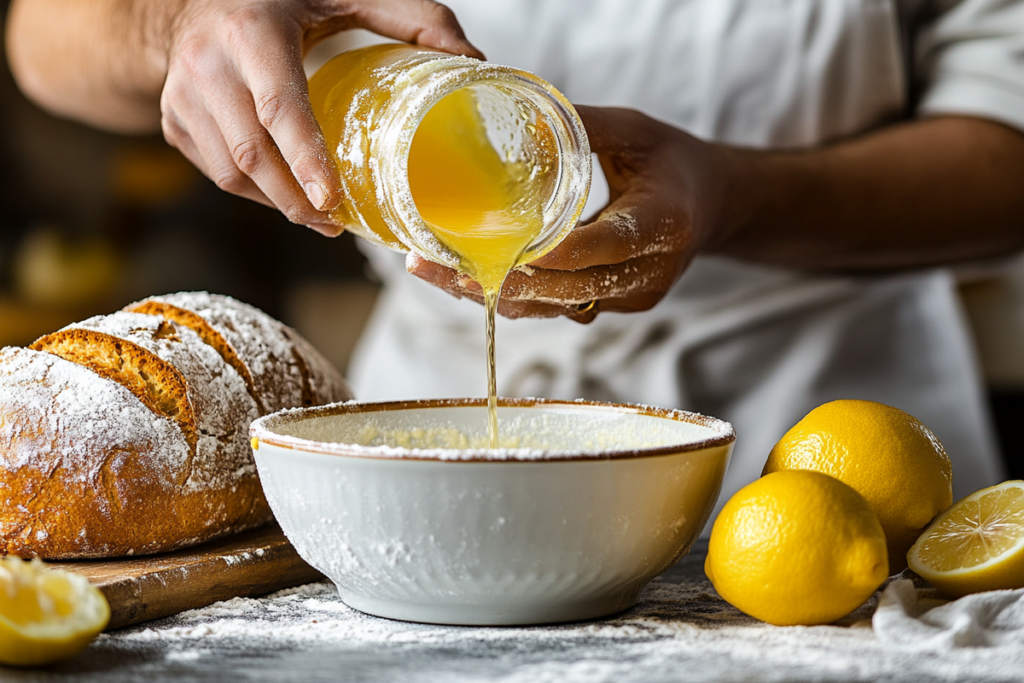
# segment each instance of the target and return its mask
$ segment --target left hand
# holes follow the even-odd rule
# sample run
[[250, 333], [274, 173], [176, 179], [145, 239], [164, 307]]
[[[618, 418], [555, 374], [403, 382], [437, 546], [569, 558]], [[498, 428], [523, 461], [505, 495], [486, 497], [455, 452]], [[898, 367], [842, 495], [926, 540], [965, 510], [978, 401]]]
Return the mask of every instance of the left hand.
[[[565, 317], [588, 324], [602, 311], [632, 312], [650, 309], [663, 298], [697, 252], [709, 244], [716, 215], [724, 203], [725, 187], [722, 177], [729, 159], [726, 149], [701, 141], [678, 129], [633, 110], [579, 106], [578, 111], [588, 133], [591, 149], [598, 155], [609, 185], [610, 201], [593, 222], [575, 227], [555, 249], [527, 266], [512, 270], [504, 283], [498, 310], [505, 317]], [[406, 267], [411, 273], [459, 297], [467, 297], [482, 303], [481, 287], [471, 279], [447, 268], [410, 254]]]

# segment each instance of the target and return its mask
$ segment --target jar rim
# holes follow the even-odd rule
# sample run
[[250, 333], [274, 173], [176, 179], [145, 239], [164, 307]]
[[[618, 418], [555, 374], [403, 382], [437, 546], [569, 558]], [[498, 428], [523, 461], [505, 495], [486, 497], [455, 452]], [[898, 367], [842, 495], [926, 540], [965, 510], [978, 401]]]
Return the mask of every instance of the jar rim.
[[[399, 89], [394, 107], [380, 121], [380, 133], [373, 142], [370, 171], [381, 193], [380, 205], [385, 218], [402, 241], [428, 259], [453, 268], [459, 266], [459, 257], [434, 234], [418, 211], [408, 181], [408, 160], [413, 138], [420, 123], [432, 107], [449, 94], [464, 88], [494, 85], [520, 94], [531, 103], [552, 129], [558, 149], [558, 174], [544, 214], [544, 228], [536, 240], [526, 248], [518, 262], [526, 263], [542, 256], [553, 248], [578, 221], [586, 201], [591, 178], [591, 157], [588, 139], [581, 120], [569, 101], [553, 86], [529, 72], [515, 68], [437, 52], [438, 59], [428, 59], [406, 71], [403, 80], [416, 81], [419, 87]], [[431, 53], [435, 51], [418, 48], [416, 52]]]

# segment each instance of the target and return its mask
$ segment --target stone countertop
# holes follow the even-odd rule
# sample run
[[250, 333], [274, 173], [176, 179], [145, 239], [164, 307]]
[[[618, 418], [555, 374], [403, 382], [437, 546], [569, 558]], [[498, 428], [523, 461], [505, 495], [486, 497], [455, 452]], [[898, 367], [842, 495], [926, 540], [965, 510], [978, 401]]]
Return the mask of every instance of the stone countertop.
[[834, 626], [778, 628], [743, 615], [719, 598], [702, 572], [707, 543], [699, 542], [691, 553], [647, 587], [638, 606], [611, 618], [573, 624], [531, 627], [446, 627], [392, 621], [365, 615], [345, 606], [327, 581], [287, 590], [259, 599], [236, 599], [101, 636], [80, 656], [49, 668], [29, 670], [0, 669], [1, 681], [157, 682], [162, 681], [384, 681], [423, 682], [495, 681], [517, 683], [614, 681], [618, 683], [685, 681], [1020, 681], [1024, 675], [1024, 648], [966, 648], [944, 652], [919, 652], [896, 648], [876, 638], [870, 626], [873, 601]]

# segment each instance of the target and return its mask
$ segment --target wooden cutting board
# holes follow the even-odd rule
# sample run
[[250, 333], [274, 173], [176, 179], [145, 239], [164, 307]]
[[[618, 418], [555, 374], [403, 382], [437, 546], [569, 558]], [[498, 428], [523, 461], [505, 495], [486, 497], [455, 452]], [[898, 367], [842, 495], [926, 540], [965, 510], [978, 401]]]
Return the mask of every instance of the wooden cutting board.
[[84, 575], [103, 592], [111, 607], [109, 630], [167, 616], [235, 597], [255, 596], [322, 579], [322, 575], [302, 560], [275, 523], [259, 529], [172, 553], [137, 558], [53, 563], [57, 567]]

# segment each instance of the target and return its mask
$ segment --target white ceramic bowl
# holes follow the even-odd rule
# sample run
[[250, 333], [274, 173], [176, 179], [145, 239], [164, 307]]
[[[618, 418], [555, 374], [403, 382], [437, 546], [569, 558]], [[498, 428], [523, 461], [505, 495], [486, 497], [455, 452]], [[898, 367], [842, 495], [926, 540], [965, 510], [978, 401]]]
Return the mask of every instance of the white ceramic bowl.
[[735, 436], [730, 424], [697, 414], [637, 406], [528, 399], [500, 401], [501, 435], [531, 435], [516, 447], [491, 450], [475, 446], [486, 441], [485, 402], [475, 399], [379, 403], [351, 403], [282, 412], [256, 420], [251, 427], [256, 462], [266, 495], [279, 523], [301, 556], [335, 583], [343, 601], [369, 614], [404, 620], [448, 624], [511, 625], [581, 620], [614, 613], [635, 605], [642, 587], [686, 553], [705, 524], [717, 498]]

